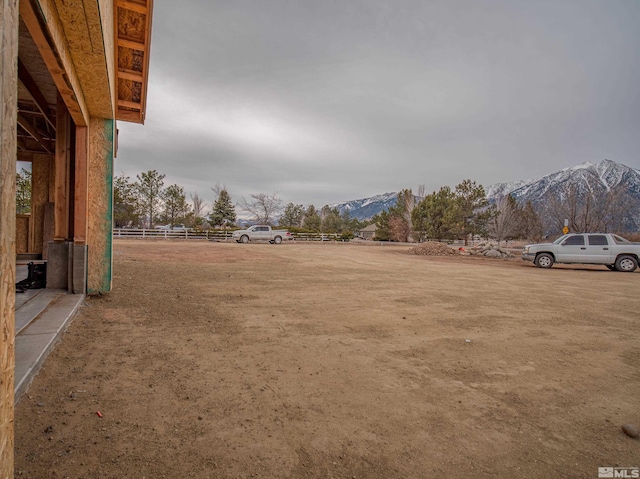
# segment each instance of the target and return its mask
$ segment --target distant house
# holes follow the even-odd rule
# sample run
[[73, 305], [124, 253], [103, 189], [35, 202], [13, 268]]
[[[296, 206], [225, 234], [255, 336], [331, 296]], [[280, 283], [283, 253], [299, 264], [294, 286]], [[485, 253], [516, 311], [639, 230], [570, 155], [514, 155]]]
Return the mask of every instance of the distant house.
[[358, 231], [359, 236], [364, 239], [366, 240], [370, 240], [374, 238], [377, 228], [377, 226], [373, 223]]

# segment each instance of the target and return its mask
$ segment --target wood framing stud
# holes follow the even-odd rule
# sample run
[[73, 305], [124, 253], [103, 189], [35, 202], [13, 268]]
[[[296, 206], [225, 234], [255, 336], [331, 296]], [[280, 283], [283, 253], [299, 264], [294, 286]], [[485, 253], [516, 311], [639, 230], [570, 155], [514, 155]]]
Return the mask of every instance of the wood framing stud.
[[85, 245], [87, 240], [88, 216], [88, 155], [89, 151], [88, 134], [88, 127], [77, 127], [75, 138], [75, 177], [74, 200], [75, 204], [74, 211], [74, 243], [82, 245]]
[[29, 120], [25, 118], [23, 114], [17, 114], [17, 123], [35, 140], [42, 146], [47, 153], [53, 153], [51, 142], [43, 137], [36, 129]]
[[49, 111], [49, 107], [44, 96], [29, 73], [20, 60], [18, 60], [18, 73], [19, 79], [34, 101], [38, 109], [55, 132], [55, 121], [51, 117]]
[[54, 228], [54, 241], [63, 241], [68, 239], [69, 225], [69, 183], [70, 151], [69, 144], [71, 124], [71, 120], [69, 114], [62, 100], [60, 98], [56, 115], [57, 123], [57, 135], [55, 149], [54, 188], [54, 201], [55, 205]]
[[3, 0], [0, 4], [0, 94], [2, 98], [0, 105], [0, 212], [0, 291], [0, 478], [14, 478], [14, 388], [15, 366], [15, 294], [16, 234], [15, 195], [16, 161], [18, 81], [17, 74], [19, 13], [17, 0]]

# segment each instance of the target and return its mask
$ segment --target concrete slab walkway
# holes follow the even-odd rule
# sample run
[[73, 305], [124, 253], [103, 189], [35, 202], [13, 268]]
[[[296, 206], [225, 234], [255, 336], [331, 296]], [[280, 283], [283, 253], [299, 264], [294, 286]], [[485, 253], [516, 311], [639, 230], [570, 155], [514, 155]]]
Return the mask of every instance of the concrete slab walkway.
[[46, 289], [29, 290], [25, 293], [19, 293], [20, 301], [16, 303], [15, 374], [15, 386], [14, 391], [16, 404], [26, 390], [46, 358], [55, 345], [84, 299], [84, 294], [77, 295], [71, 294], [64, 290]]

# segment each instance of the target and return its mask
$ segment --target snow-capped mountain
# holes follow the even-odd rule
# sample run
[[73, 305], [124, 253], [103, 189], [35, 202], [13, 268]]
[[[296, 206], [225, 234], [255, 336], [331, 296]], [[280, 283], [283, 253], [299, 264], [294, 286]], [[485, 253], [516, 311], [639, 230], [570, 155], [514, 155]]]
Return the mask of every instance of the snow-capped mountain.
[[491, 202], [510, 194], [521, 204], [530, 201], [539, 212], [550, 198], [566, 198], [572, 188], [579, 193], [586, 192], [592, 192], [597, 195], [604, 192], [615, 191], [621, 196], [620, 201], [625, 203], [625, 222], [627, 229], [640, 230], [640, 171], [610, 160], [605, 159], [595, 164], [588, 162], [564, 169], [537, 179], [491, 185], [487, 189], [487, 197]]
[[[640, 171], [610, 160], [605, 159], [595, 164], [586, 162], [539, 178], [494, 184], [486, 188], [487, 197], [491, 202], [510, 194], [521, 204], [530, 201], [542, 215], [544, 203], [551, 197], [565, 197], [572, 188], [582, 191], [602, 192], [615, 190], [621, 192], [629, 215], [625, 220], [627, 229], [636, 231], [640, 230]], [[393, 192], [361, 199], [329, 205], [338, 208], [339, 212], [348, 211], [351, 216], [363, 221], [396, 205], [397, 193]]]
[[348, 211], [351, 218], [356, 218], [361, 221], [372, 218], [375, 215], [394, 206], [397, 200], [397, 192], [391, 192], [367, 198], [329, 205], [332, 208], [336, 208], [341, 212]]
[[492, 199], [511, 194], [517, 199], [535, 202], [545, 196], [548, 192], [561, 191], [571, 186], [594, 188], [603, 188], [608, 191], [621, 186], [630, 188], [634, 191], [640, 193], [640, 171], [610, 160], [605, 159], [595, 164], [588, 162], [564, 169], [537, 179], [520, 181], [511, 183], [501, 183], [487, 187], [487, 198]]

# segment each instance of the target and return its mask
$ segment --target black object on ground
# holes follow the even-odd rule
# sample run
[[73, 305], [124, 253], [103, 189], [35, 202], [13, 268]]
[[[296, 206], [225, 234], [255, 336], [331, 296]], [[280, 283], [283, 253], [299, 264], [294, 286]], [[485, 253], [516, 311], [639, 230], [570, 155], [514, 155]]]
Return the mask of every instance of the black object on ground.
[[28, 278], [16, 283], [16, 293], [24, 293], [26, 289], [40, 289], [46, 287], [46, 263], [38, 263], [30, 262], [28, 265]]

